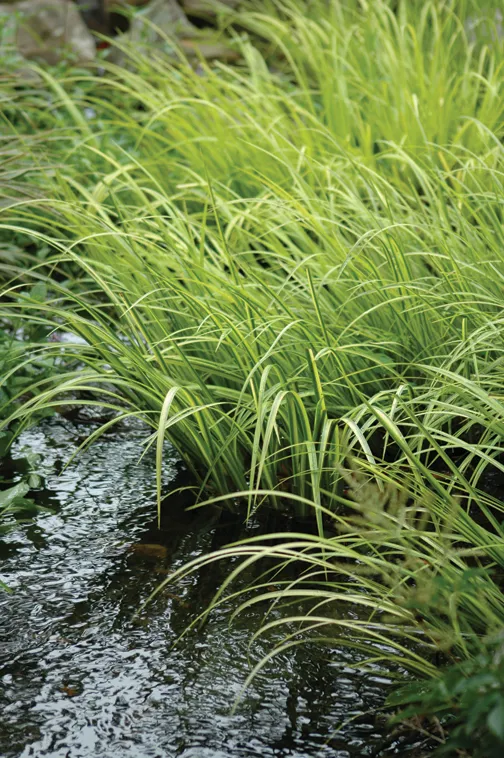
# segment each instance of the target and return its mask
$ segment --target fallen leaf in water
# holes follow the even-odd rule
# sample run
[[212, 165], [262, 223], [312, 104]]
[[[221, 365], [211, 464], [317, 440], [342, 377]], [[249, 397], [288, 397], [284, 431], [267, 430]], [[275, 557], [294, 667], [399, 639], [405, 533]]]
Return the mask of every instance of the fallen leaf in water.
[[129, 550], [136, 555], [153, 560], [159, 560], [166, 559], [168, 555], [168, 550], [166, 546], [158, 544], [144, 543], [135, 543], [130, 546]]
[[64, 693], [69, 697], [74, 697], [80, 694], [79, 690], [75, 687], [69, 686], [61, 686], [60, 691]]

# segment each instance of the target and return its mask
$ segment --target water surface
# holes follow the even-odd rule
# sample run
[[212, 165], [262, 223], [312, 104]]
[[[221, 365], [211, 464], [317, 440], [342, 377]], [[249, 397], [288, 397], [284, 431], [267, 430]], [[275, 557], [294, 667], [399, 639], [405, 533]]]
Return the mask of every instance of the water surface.
[[[148, 454], [139, 462], [145, 431], [125, 425], [104, 437], [66, 469], [64, 465], [95, 424], [91, 419], [71, 421], [56, 417], [23, 434], [13, 449], [10, 476], [14, 482], [26, 472], [26, 453], [40, 455], [37, 469], [44, 481], [36, 500], [50, 508], [29, 525], [21, 525], [0, 543], [0, 574], [13, 590], [13, 595], [0, 594], [0, 754], [5, 758], [226, 758], [281, 756], [287, 758], [342, 758], [391, 754], [378, 750], [383, 739], [372, 714], [358, 718], [337, 732], [343, 721], [379, 707], [388, 691], [384, 680], [352, 670], [350, 652], [299, 647], [275, 659], [256, 679], [233, 716], [229, 711], [254, 661], [268, 648], [249, 648], [250, 633], [260, 621], [260, 608], [230, 627], [228, 614], [216, 613], [202, 630], [190, 634], [177, 647], [172, 645], [193, 617], [209, 601], [228, 569], [222, 565], [204, 571], [164, 591], [136, 621], [133, 615], [167, 573], [191, 558], [239, 537], [243, 528], [236, 518], [214, 512], [185, 512], [186, 500], [171, 501], [165, 510], [161, 532], [156, 526], [154, 459]], [[165, 468], [166, 485], [178, 475], [177, 459], [167, 448]]]

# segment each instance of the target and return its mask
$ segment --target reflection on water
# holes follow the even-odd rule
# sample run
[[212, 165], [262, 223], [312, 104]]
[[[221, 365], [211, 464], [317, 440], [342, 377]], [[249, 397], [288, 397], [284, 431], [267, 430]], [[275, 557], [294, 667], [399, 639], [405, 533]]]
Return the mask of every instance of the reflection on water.
[[[288, 756], [294, 758], [337, 758], [374, 755], [382, 738], [373, 725], [373, 716], [362, 717], [336, 733], [343, 720], [381, 704], [386, 691], [384, 683], [349, 669], [349, 651], [323, 651], [303, 647], [289, 651], [274, 660], [250, 688], [234, 716], [229, 711], [250, 669], [249, 632], [257, 627], [261, 609], [250, 610], [248, 616], [229, 628], [227, 615], [216, 613], [202, 631], [190, 634], [174, 649], [173, 643], [197, 611], [211, 598], [227, 568], [217, 565], [162, 593], [137, 622], [131, 617], [167, 572], [196, 556], [240, 536], [240, 523], [223, 513], [184, 512], [181, 503], [171, 503], [166, 510], [162, 532], [155, 527], [154, 463], [148, 454], [138, 463], [144, 431], [124, 426], [100, 441], [64, 470], [63, 465], [94, 426], [89, 422], [53, 419], [23, 434], [13, 450], [14, 469], [21, 472], [26, 451], [40, 453], [45, 487], [38, 494], [39, 501], [53, 510], [39, 515], [34, 524], [21, 526], [0, 542], [0, 574], [15, 592], [0, 595], [0, 754], [5, 757], [70, 758], [239, 758], [247, 756]], [[177, 462], [167, 449], [165, 472], [167, 482], [176, 476]], [[268, 648], [253, 647], [253, 660]]]

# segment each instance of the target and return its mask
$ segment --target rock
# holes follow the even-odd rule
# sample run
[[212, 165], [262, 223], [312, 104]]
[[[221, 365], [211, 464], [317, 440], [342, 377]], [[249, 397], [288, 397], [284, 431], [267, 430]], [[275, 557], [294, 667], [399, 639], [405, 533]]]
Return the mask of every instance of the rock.
[[[189, 20], [176, 0], [154, 0], [133, 16], [129, 32], [120, 37], [121, 42], [133, 43], [133, 50], [141, 51], [147, 53], [151, 50], [159, 49], [167, 39], [177, 43], [188, 58], [197, 59], [202, 57], [208, 60], [218, 59], [230, 62], [237, 60], [240, 56], [233, 48], [221, 43], [219, 36], [212, 32], [197, 29]], [[122, 51], [118, 48], [112, 48], [110, 58], [113, 62], [126, 65]]]
[[109, 60], [118, 65], [129, 67], [128, 57], [134, 57], [135, 51], [145, 54], [162, 46], [166, 39], [171, 39], [179, 37], [182, 30], [187, 37], [197, 32], [196, 28], [191, 24], [180, 7], [176, 0], [153, 0], [132, 17], [129, 30], [117, 38], [120, 43], [130, 47], [133, 55], [127, 56], [122, 48], [111, 46], [109, 54]]
[[5, 4], [0, 4], [0, 15], [8, 15], [7, 26], [14, 29], [15, 44], [19, 53], [26, 59], [40, 60], [53, 65], [57, 63], [70, 53], [77, 63], [85, 63], [93, 60], [96, 52], [95, 43], [76, 6], [71, 0], [23, 0], [14, 6]]
[[236, 8], [241, 0], [181, 0], [182, 7], [185, 13], [191, 16], [206, 18], [215, 18], [218, 12], [220, 6], [225, 6], [231, 9]]
[[162, 41], [164, 35], [171, 37], [185, 35], [190, 35], [196, 32], [195, 28], [190, 22], [176, 0], [153, 0], [140, 12], [135, 15], [131, 22], [130, 35], [131, 40], [139, 39], [155, 43]]

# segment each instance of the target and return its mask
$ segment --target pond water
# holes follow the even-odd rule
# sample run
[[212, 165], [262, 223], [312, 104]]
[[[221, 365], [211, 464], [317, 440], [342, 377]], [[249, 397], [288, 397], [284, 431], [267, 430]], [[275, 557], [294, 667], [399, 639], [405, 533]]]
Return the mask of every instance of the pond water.
[[[63, 466], [94, 427], [93, 420], [53, 418], [24, 433], [14, 446], [8, 476], [15, 482], [27, 471], [26, 454], [38, 454], [37, 470], [45, 482], [35, 497], [52, 510], [39, 514], [33, 523], [20, 525], [0, 542], [0, 576], [14, 591], [0, 594], [0, 754], [5, 758], [239, 758], [247, 756], [278, 756], [293, 758], [340, 758], [397, 754], [398, 744], [381, 751], [384, 736], [376, 726], [373, 712], [337, 729], [351, 717], [378, 708], [388, 691], [385, 681], [350, 668], [351, 652], [300, 647], [275, 658], [249, 688], [234, 715], [229, 712], [253, 662], [268, 646], [249, 648], [250, 630], [258, 628], [260, 609], [230, 626], [225, 612], [214, 614], [202, 630], [190, 634], [174, 648], [174, 641], [212, 596], [230, 567], [218, 564], [163, 592], [135, 621], [134, 613], [166, 574], [189, 559], [239, 537], [243, 528], [239, 520], [224, 513], [184, 510], [187, 502], [179, 498], [166, 506], [161, 530], [157, 530], [153, 457], [148, 454], [139, 462], [145, 430], [122, 425], [81, 455], [67, 469]], [[167, 447], [165, 470], [166, 484], [180, 475], [176, 458]]]

